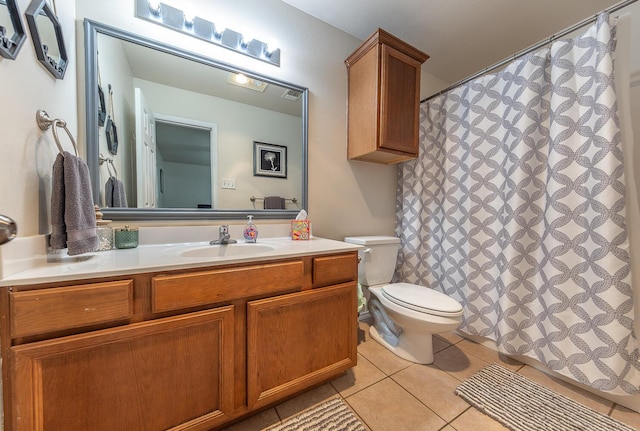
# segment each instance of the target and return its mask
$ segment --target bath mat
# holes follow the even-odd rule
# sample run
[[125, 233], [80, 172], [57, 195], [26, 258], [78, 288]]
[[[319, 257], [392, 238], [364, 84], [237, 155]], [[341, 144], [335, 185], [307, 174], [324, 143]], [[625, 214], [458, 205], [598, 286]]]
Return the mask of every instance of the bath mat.
[[635, 429], [529, 380], [498, 365], [493, 364], [476, 373], [458, 386], [455, 393], [480, 411], [496, 420], [511, 430], [518, 431], [635, 431]]
[[266, 431], [369, 431], [344, 402], [341, 398], [335, 398], [303, 412], [293, 417], [286, 420], [282, 423], [268, 428]]

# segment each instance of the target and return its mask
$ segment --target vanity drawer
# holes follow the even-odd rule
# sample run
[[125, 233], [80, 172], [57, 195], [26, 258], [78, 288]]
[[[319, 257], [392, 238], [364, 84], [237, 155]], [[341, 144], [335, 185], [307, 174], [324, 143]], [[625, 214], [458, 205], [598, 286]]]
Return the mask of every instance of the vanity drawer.
[[357, 280], [357, 252], [353, 253], [313, 258], [313, 287], [319, 287], [342, 283]]
[[129, 319], [133, 314], [133, 280], [118, 281], [53, 288], [10, 293], [11, 337], [16, 338], [105, 323]]
[[237, 299], [291, 291], [302, 287], [304, 278], [304, 263], [300, 261], [288, 262], [241, 267], [184, 274], [156, 276], [152, 278], [151, 287], [151, 304], [152, 312], [156, 313], [176, 310], [229, 301]]

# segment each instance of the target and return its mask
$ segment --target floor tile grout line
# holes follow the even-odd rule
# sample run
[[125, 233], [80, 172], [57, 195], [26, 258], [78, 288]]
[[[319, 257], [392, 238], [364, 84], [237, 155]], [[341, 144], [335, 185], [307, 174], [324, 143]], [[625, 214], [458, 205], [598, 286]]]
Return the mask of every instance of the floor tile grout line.
[[[498, 354], [498, 355], [502, 355], [521, 364], [518, 369], [521, 369], [525, 364], [518, 360], [508, 355], [498, 351], [482, 345], [483, 344], [476, 343], [472, 340], [468, 339], [469, 342], [482, 347]], [[477, 355], [460, 348], [461, 351], [483, 361], [483, 362], [487, 362], [486, 360]], [[493, 361], [492, 362], [488, 362], [489, 364], [494, 363], [501, 365], [497, 362]], [[506, 364], [502, 361], [499, 361], [503, 364]], [[511, 365], [516, 365], [514, 364], [508, 364]], [[465, 341], [464, 339], [460, 341]]]
[[384, 378], [371, 383], [365, 386], [346, 396], [342, 395], [342, 393], [333, 385], [333, 381], [329, 382], [333, 388], [342, 398], [346, 400], [348, 398], [359, 393], [368, 388], [372, 386], [389, 377], [389, 376], [384, 375], [386, 376]]
[[372, 366], [385, 375], [385, 377], [389, 377], [389, 374], [388, 374], [374, 363], [373, 361], [369, 359], [364, 355], [361, 353], [360, 353]]
[[474, 408], [473, 406], [469, 405], [468, 406], [468, 407], [462, 411], [462, 412], [455, 416], [452, 420], [447, 423], [447, 426], [450, 426], [455, 429], [456, 428], [452, 425], [456, 420], [469, 411]]
[[[400, 370], [389, 377], [403, 389], [419, 402], [447, 423], [441, 428], [439, 430], [445, 428], [473, 407], [467, 403], [468, 406], [461, 412], [448, 422], [446, 418], [441, 416], [419, 399], [399, 382], [392, 377], [403, 370]], [[433, 363], [431, 364], [417, 364], [420, 365], [425, 365], [427, 366], [432, 365], [436, 367], [440, 371], [445, 373], [459, 382], [462, 383], [461, 381], [450, 374], [446, 371], [441, 369]]]
[[[441, 416], [431, 408], [423, 402], [411, 392], [400, 383], [391, 376], [387, 377], [400, 387], [405, 392], [434, 414], [445, 422], [445, 426], [449, 423], [446, 419]], [[394, 373], [394, 375], [400, 372], [399, 370], [398, 372]]]
[[383, 369], [376, 365], [374, 361], [366, 357], [363, 353], [359, 352], [357, 352], [361, 355], [370, 363], [387, 377], [388, 377], [411, 366], [413, 364], [411, 363], [410, 363], [406, 366], [402, 368], [399, 370], [394, 371], [390, 374], [389, 374], [383, 370]]
[[357, 411], [354, 406], [353, 406], [348, 402], [347, 398], [343, 398], [344, 401], [349, 407], [356, 415], [359, 420], [364, 423], [365, 426], [370, 430], [374, 429], [367, 423], [367, 422]]

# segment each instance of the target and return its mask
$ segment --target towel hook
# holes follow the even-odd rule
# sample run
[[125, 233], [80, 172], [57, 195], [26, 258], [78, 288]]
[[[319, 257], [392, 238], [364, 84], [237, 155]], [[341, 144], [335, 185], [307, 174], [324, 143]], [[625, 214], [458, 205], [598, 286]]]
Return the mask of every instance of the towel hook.
[[53, 125], [52, 130], [56, 145], [62, 155], [64, 152], [57, 133], [57, 127], [63, 128], [66, 132], [73, 146], [74, 150], [76, 156], [78, 156], [78, 152], [76, 143], [64, 120], [58, 119], [51, 119], [45, 110], [38, 110], [36, 114], [36, 120], [38, 125], [41, 130], [46, 131]]

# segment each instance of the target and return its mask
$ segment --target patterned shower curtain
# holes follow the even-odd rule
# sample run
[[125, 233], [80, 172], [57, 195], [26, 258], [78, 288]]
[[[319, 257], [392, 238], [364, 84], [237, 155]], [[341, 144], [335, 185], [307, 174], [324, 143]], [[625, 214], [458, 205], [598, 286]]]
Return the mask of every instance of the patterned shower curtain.
[[395, 279], [430, 286], [458, 300], [465, 308], [461, 331], [493, 339], [502, 353], [532, 357], [559, 373], [600, 390], [620, 395], [640, 393], [640, 369], [638, 344], [634, 334], [629, 245], [625, 223], [625, 187], [622, 150], [613, 75], [615, 28], [604, 14], [585, 33], [573, 39], [553, 42], [546, 48], [516, 60], [497, 74], [483, 76], [421, 105], [421, 152], [418, 159], [401, 165], [398, 182], [397, 227], [402, 246]]

